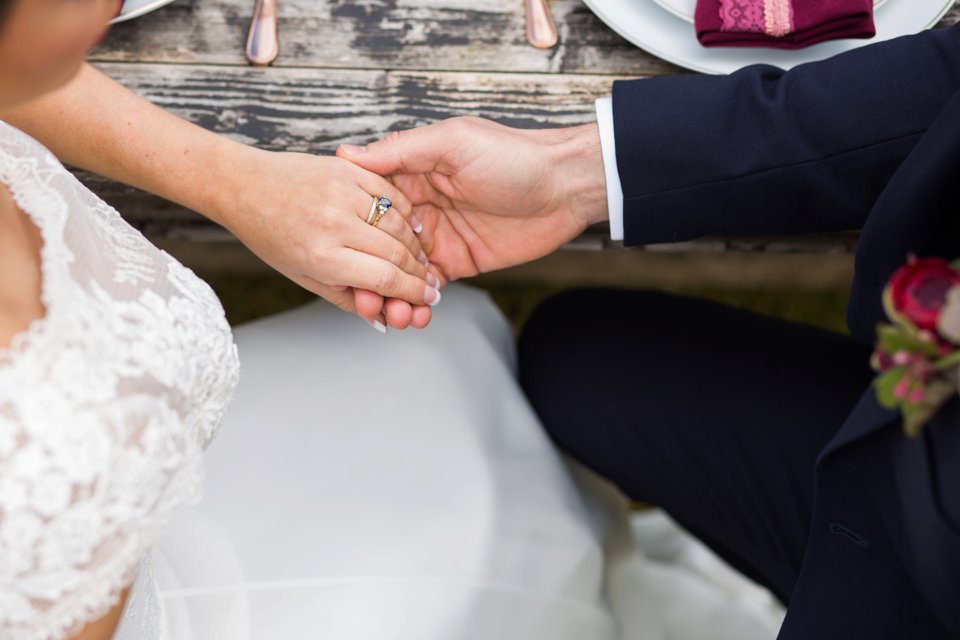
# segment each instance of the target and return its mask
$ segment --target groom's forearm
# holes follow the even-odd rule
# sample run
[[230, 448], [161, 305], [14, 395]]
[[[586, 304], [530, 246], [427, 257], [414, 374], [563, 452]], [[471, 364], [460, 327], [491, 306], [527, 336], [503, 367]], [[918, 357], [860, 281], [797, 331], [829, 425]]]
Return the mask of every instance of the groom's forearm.
[[221, 224], [228, 225], [231, 208], [229, 200], [245, 182], [243, 174], [244, 159], [257, 151], [187, 122], [145, 100], [90, 66], [85, 66], [74, 80], [62, 89], [24, 106], [0, 111], [0, 118], [28, 133], [46, 146], [65, 163], [85, 169], [158, 195], [194, 210]]

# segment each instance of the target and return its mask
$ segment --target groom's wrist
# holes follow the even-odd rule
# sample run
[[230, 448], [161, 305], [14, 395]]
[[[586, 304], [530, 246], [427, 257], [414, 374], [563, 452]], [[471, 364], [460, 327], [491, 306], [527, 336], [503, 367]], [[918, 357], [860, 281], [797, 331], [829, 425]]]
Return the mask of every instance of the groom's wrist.
[[551, 131], [558, 137], [558, 142], [555, 146], [551, 165], [555, 170], [564, 207], [569, 209], [571, 214], [575, 216], [583, 228], [608, 220], [606, 184], [599, 130], [596, 122], [584, 125]]

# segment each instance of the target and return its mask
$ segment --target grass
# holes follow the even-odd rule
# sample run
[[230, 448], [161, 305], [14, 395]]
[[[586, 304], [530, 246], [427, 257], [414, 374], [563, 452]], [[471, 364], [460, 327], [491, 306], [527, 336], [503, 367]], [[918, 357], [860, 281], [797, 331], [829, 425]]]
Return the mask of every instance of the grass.
[[[704, 298], [765, 314], [815, 325], [846, 333], [845, 314], [848, 298], [846, 292], [800, 290], [682, 289], [671, 292]], [[214, 273], [201, 273], [220, 296], [230, 322], [234, 325], [296, 307], [315, 299], [313, 295], [278, 275], [259, 275], [255, 276]], [[531, 285], [493, 285], [485, 287], [513, 325], [519, 328], [543, 300], [564, 290], [564, 287]]]

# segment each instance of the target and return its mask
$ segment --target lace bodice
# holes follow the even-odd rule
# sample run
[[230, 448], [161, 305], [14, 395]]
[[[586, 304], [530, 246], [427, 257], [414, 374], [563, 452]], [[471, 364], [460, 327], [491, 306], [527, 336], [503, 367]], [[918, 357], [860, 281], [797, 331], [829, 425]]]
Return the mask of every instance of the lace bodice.
[[0, 352], [0, 639], [37, 640], [68, 637], [115, 606], [122, 590], [130, 585], [155, 536], [170, 517], [199, 498], [203, 473], [202, 451], [215, 432], [232, 397], [239, 371], [236, 349], [220, 303], [204, 282], [124, 222], [117, 212], [89, 192], [39, 143], [0, 121], [0, 182], [9, 188], [20, 208], [31, 217], [42, 233], [43, 300], [47, 313]]

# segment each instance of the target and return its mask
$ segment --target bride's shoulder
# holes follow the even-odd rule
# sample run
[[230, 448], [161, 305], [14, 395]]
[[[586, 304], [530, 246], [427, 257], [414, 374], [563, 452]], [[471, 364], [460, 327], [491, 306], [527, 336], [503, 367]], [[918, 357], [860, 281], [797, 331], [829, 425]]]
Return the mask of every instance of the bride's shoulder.
[[0, 183], [0, 348], [6, 348], [17, 334], [27, 329], [33, 321], [43, 316], [44, 310], [41, 299], [41, 280], [40, 253], [42, 242], [39, 231], [25, 213], [20, 210], [7, 187]]

